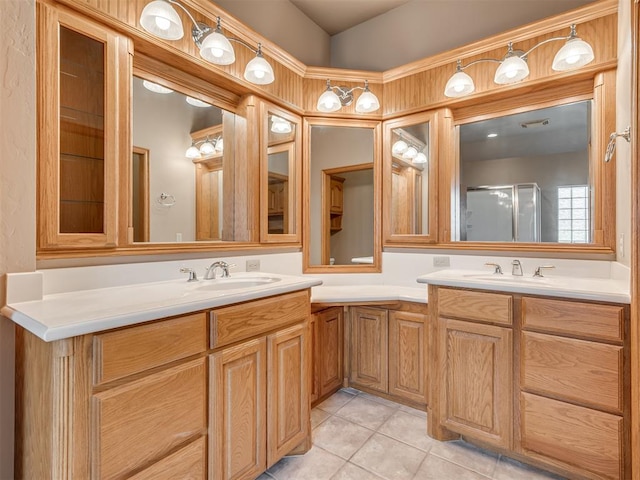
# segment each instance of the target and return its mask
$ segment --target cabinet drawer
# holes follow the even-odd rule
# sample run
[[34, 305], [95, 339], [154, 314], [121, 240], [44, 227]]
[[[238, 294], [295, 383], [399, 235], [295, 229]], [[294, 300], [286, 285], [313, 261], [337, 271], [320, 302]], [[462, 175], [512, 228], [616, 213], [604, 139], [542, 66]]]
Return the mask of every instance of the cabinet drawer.
[[575, 402], [620, 413], [623, 408], [623, 348], [617, 346], [530, 332], [523, 332], [522, 349], [522, 388], [553, 395]]
[[310, 316], [310, 302], [308, 289], [290, 294], [253, 301], [247, 304], [243, 304], [217, 309], [211, 312], [211, 347], [215, 348], [258, 335], [278, 328], [291, 323], [304, 320]]
[[512, 325], [512, 297], [509, 295], [442, 288], [438, 288], [438, 310], [440, 316], [446, 316], [462, 318], [470, 320], [476, 320], [508, 325]]
[[206, 320], [206, 314], [204, 312], [156, 322], [115, 331], [94, 336], [93, 345], [94, 384], [98, 385], [193, 355], [203, 352], [207, 349]]
[[207, 382], [205, 357], [93, 395], [93, 431], [95, 450], [94, 478], [104, 479], [121, 478], [137, 466], [155, 462], [187, 440], [203, 434], [206, 428]]
[[522, 416], [522, 446], [526, 454], [538, 455], [555, 460], [570, 467], [572, 471], [587, 473], [590, 478], [595, 476], [614, 479], [622, 478], [623, 456], [622, 451], [623, 421], [621, 417], [522, 392], [520, 399]]
[[201, 437], [187, 446], [172, 454], [148, 468], [129, 478], [129, 480], [170, 480], [177, 479], [204, 480], [206, 477], [206, 442], [204, 437]]
[[524, 297], [522, 301], [523, 321], [523, 328], [540, 329], [555, 333], [566, 333], [572, 335], [580, 335], [602, 340], [622, 342], [623, 338], [624, 307], [615, 305], [604, 305], [558, 300]]

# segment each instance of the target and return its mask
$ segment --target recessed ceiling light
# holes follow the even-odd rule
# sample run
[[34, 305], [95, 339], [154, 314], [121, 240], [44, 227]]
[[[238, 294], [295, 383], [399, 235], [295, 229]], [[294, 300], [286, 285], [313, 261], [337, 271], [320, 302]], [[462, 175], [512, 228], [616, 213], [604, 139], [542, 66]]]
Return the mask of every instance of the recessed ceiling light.
[[487, 138], [494, 138], [498, 136], [498, 134], [496, 133], [489, 133], [487, 136]]
[[211, 107], [211, 105], [210, 104], [195, 98], [188, 96], [186, 98], [186, 102], [193, 106], [203, 108]]

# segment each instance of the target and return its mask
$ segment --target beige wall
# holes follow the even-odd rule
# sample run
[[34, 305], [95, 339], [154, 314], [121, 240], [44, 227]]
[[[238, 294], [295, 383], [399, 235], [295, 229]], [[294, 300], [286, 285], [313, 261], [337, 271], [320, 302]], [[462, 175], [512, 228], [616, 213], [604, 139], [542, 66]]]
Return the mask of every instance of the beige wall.
[[[0, 131], [1, 162], [0, 167], [0, 305], [5, 303], [5, 274], [9, 272], [30, 271], [35, 269], [35, 59], [35, 0], [3, 0], [0, 5]], [[13, 478], [14, 366], [13, 323], [0, 316], [0, 479]]]
[[[475, 0], [457, 0], [455, 9], [451, 9], [448, 0], [413, 0], [388, 12], [331, 37], [331, 67], [383, 71], [493, 35], [497, 33], [583, 5], [592, 0], [503, 0], [491, 1], [489, 9], [486, 2]], [[499, 12], [508, 12], [508, 20]]]
[[243, 19], [244, 23], [285, 50], [299, 60], [309, 66], [330, 66], [330, 38], [328, 34], [312, 21], [300, 10], [287, 0], [216, 0], [215, 3], [233, 15]]

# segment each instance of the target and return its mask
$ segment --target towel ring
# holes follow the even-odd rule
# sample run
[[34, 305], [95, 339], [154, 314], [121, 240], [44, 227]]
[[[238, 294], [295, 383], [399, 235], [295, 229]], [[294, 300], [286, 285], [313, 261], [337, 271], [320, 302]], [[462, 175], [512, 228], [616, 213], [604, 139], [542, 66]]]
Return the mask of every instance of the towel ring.
[[157, 200], [157, 203], [163, 206], [168, 207], [175, 205], [176, 201], [174, 196], [170, 194], [167, 194], [163, 192], [159, 196]]

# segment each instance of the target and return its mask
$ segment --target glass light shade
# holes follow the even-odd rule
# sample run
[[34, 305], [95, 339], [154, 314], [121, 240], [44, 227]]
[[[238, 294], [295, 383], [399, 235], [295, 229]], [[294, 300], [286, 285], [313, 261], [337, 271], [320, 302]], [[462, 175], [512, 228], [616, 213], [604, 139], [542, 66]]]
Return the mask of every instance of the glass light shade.
[[223, 151], [224, 147], [223, 140], [221, 137], [216, 141], [215, 146], [215, 151], [219, 153]]
[[214, 153], [215, 152], [215, 148], [213, 144], [209, 141], [207, 139], [200, 147], [200, 153], [203, 155], [210, 155]]
[[185, 155], [187, 158], [194, 159], [201, 158], [201, 154], [199, 149], [195, 145], [191, 145], [186, 151]]
[[322, 112], [335, 112], [341, 108], [341, 103], [339, 98], [333, 90], [327, 89], [319, 98], [317, 104], [317, 109]]
[[281, 133], [279, 134], [289, 133], [293, 130], [290, 122], [286, 120], [276, 116], [272, 116], [272, 122], [271, 131], [275, 133]]
[[210, 62], [219, 65], [228, 65], [234, 63], [235, 59], [235, 52], [229, 40], [221, 33], [217, 31], [213, 31], [203, 39], [200, 49], [200, 53], [201, 57]]
[[168, 40], [177, 40], [182, 38], [184, 34], [182, 22], [178, 14], [172, 6], [167, 2], [163, 0], [154, 0], [146, 5], [142, 11], [140, 19], [140, 24], [145, 31], [157, 37]]
[[193, 106], [203, 108], [211, 107], [211, 105], [210, 104], [195, 98], [188, 96], [186, 98], [186, 102]]
[[564, 71], [581, 67], [593, 61], [594, 55], [592, 47], [586, 42], [578, 38], [574, 38], [568, 40], [556, 54], [552, 64], [552, 69], [556, 71]]
[[406, 151], [402, 154], [402, 158], [407, 159], [414, 159], [418, 154], [418, 152], [416, 148], [412, 146], [409, 146]]
[[173, 90], [153, 82], [151, 82], [147, 80], [143, 80], [143, 85], [146, 89], [155, 93], [162, 94], [168, 94], [173, 92]]
[[402, 140], [398, 140], [393, 144], [392, 149], [392, 153], [396, 155], [400, 155], [407, 151], [408, 147], [407, 143]]
[[418, 152], [416, 156], [412, 159], [412, 163], [417, 164], [423, 164], [427, 163], [427, 158], [425, 154], [421, 152]]
[[518, 56], [514, 55], [504, 59], [500, 64], [495, 74], [494, 81], [497, 84], [507, 84], [516, 82], [525, 79], [529, 74], [529, 69], [526, 61]]
[[376, 111], [380, 108], [380, 104], [378, 98], [371, 92], [367, 88], [358, 98], [355, 109], [357, 113], [368, 113]]
[[449, 79], [445, 87], [445, 96], [452, 98], [464, 96], [470, 94], [476, 89], [472, 78], [467, 74], [461, 71], [458, 71]]
[[273, 82], [275, 78], [273, 70], [270, 64], [266, 61], [262, 55], [259, 54], [249, 62], [246, 66], [244, 74], [244, 78], [248, 81], [254, 84], [263, 85], [269, 84]]

